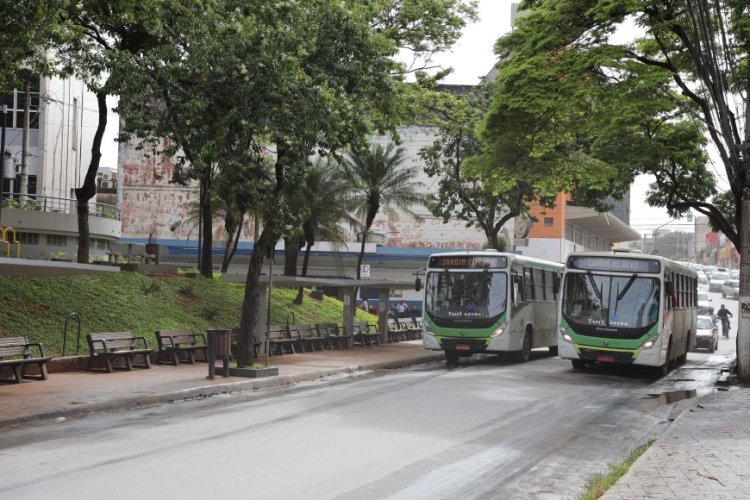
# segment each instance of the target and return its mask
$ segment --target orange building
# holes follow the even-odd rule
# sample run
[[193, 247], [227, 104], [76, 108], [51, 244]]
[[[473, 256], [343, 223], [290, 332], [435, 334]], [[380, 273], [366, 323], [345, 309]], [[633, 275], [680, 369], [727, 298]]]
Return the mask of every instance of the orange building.
[[640, 234], [629, 226], [629, 196], [621, 201], [609, 200], [613, 207], [611, 211], [604, 213], [599, 213], [592, 209], [575, 204], [567, 194], [561, 192], [557, 198], [555, 207], [550, 209], [536, 205], [531, 208], [530, 213], [536, 221], [516, 223], [516, 239], [513, 246], [513, 250], [529, 256], [562, 263], [569, 253], [575, 251], [595, 251], [610, 250], [615, 243], [640, 239]]

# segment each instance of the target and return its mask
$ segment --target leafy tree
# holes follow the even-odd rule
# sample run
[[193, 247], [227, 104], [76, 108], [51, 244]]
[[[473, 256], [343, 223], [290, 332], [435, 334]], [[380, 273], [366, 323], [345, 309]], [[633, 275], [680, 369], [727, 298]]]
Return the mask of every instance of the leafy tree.
[[360, 279], [361, 269], [367, 238], [375, 218], [381, 209], [390, 217], [399, 217], [398, 210], [407, 211], [415, 204], [424, 202], [424, 196], [418, 192], [419, 185], [415, 180], [418, 174], [418, 168], [413, 166], [407, 167], [403, 165], [405, 159], [403, 148], [396, 148], [392, 143], [384, 148], [378, 144], [372, 146], [369, 150], [361, 152], [353, 152], [345, 163], [345, 167], [352, 181], [353, 191], [351, 202], [362, 226], [361, 247], [357, 262], [356, 277]]
[[46, 76], [55, 74], [61, 71], [51, 56], [50, 51], [65, 41], [67, 36], [63, 20], [63, 13], [70, 2], [61, 0], [18, 2], [10, 0], [0, 0], [0, 10], [3, 14], [0, 24], [0, 46], [3, 52], [0, 62], [0, 93], [10, 92], [24, 85], [26, 77], [42, 75]]
[[80, 2], [65, 2], [65, 8], [58, 11], [61, 21], [61, 29], [66, 34], [54, 48], [58, 57], [57, 71], [62, 75], [73, 74], [85, 82], [87, 88], [95, 94], [97, 102], [98, 121], [91, 148], [91, 159], [81, 186], [75, 189], [79, 233], [77, 259], [81, 263], [89, 263], [90, 234], [88, 222], [89, 202], [96, 194], [96, 179], [101, 157], [101, 145], [106, 128], [108, 111], [106, 103], [106, 96], [115, 93], [117, 84], [130, 76], [122, 69], [121, 63], [128, 58], [158, 43], [162, 32], [157, 22], [161, 18], [159, 6], [153, 2], [144, 2], [137, 0], [120, 0], [109, 2], [89, 0]]
[[[462, 95], [442, 93], [431, 106], [439, 135], [432, 145], [422, 149], [419, 154], [425, 161], [425, 173], [439, 179], [439, 192], [428, 197], [427, 204], [433, 214], [442, 218], [445, 223], [454, 217], [467, 222], [467, 227], [477, 227], [484, 232], [489, 247], [502, 251], [507, 250], [507, 241], [500, 236], [503, 226], [514, 217], [528, 213], [529, 204], [537, 198], [531, 179], [520, 178], [515, 184], [505, 186], [503, 192], [488, 188], [479, 178], [467, 174], [465, 166], [472, 161], [481, 161], [487, 157], [483, 155], [483, 143], [477, 134], [476, 125], [483, 117], [488, 105], [488, 90], [483, 85], [471, 93]], [[544, 206], [551, 206], [555, 197], [538, 195], [539, 202]], [[502, 159], [497, 159], [492, 167], [496, 171], [503, 168]]]
[[[515, 31], [497, 42], [499, 74], [492, 109], [485, 123], [486, 138], [493, 147], [503, 144], [507, 126], [516, 118], [529, 121], [525, 136], [531, 162], [542, 161], [555, 167], [559, 186], [588, 202], [581, 189], [620, 196], [635, 174], [652, 173], [656, 179], [648, 195], [649, 203], [665, 207], [673, 217], [692, 209], [707, 216], [747, 256], [750, 243], [741, 230], [750, 218], [750, 202], [744, 200], [750, 171], [750, 131], [747, 123], [750, 37], [750, 3], [740, 0], [610, 2], [605, 0], [538, 0], [525, 2], [531, 13], [518, 20]], [[726, 196], [712, 202], [717, 182], [707, 166], [706, 140], [717, 155], [729, 182], [735, 223], [726, 214]], [[750, 378], [750, 326], [741, 321], [738, 339], [738, 365], [741, 378]], [[622, 25], [638, 27], [635, 40], [624, 44], [611, 37]], [[750, 261], [743, 259], [741, 266], [742, 295], [750, 295]]]

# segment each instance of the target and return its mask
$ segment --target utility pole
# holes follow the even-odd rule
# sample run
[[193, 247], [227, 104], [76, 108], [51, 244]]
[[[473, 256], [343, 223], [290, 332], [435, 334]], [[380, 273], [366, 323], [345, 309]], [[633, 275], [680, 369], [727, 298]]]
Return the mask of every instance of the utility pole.
[[20, 186], [20, 200], [22, 204], [27, 200], [28, 190], [28, 177], [30, 149], [29, 141], [30, 137], [29, 128], [30, 130], [30, 114], [31, 100], [30, 83], [27, 81], [25, 89], [24, 118], [23, 131], [22, 162]]
[[0, 109], [2, 116], [1, 134], [0, 143], [0, 215], [0, 227], [2, 227], [2, 222], [1, 213], [3, 202], [3, 194], [5, 175], [5, 164], [7, 160], [6, 155], [6, 148], [5, 144], [6, 138], [7, 105], [3, 105]]

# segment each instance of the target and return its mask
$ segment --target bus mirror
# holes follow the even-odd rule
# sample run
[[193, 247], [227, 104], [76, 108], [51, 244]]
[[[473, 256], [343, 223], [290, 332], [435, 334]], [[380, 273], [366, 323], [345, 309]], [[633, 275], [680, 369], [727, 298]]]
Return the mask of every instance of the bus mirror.
[[422, 287], [422, 283], [420, 278], [418, 276], [415, 281], [415, 291], [419, 292], [420, 291]]
[[670, 281], [666, 282], [665, 283], [665, 291], [667, 295], [667, 296], [672, 297], [674, 294], [674, 290], [673, 283]]
[[560, 290], [560, 277], [556, 274], [554, 275], [553, 276], [553, 292], [554, 294], [558, 294]]

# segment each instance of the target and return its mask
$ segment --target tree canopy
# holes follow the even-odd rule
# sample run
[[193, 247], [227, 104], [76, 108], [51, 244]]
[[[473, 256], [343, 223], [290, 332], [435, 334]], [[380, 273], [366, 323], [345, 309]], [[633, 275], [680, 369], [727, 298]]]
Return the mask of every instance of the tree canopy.
[[[555, 166], [556, 175], [549, 178], [550, 187], [570, 192], [577, 201], [595, 205], [608, 194], [621, 198], [634, 176], [643, 173], [653, 174], [656, 179], [648, 194], [649, 203], [665, 207], [673, 217], [692, 209], [706, 215], [739, 246], [738, 219], [734, 225], [710, 198], [719, 192], [706, 149], [707, 137], [720, 160], [738, 212], [748, 164], [747, 111], [748, 63], [747, 56], [750, 43], [749, 9], [747, 2], [732, 0], [703, 0], [696, 2], [653, 0], [614, 3], [602, 0], [540, 0], [527, 2], [529, 14], [519, 19], [514, 32], [500, 39], [496, 46], [499, 73], [493, 104], [483, 128], [495, 156], [503, 156], [520, 146], [528, 158], [523, 160], [524, 169], [532, 169], [541, 163]], [[491, 169], [479, 170], [489, 182], [502, 183], [506, 180], [493, 178]], [[623, 30], [634, 36], [621, 43]]]

